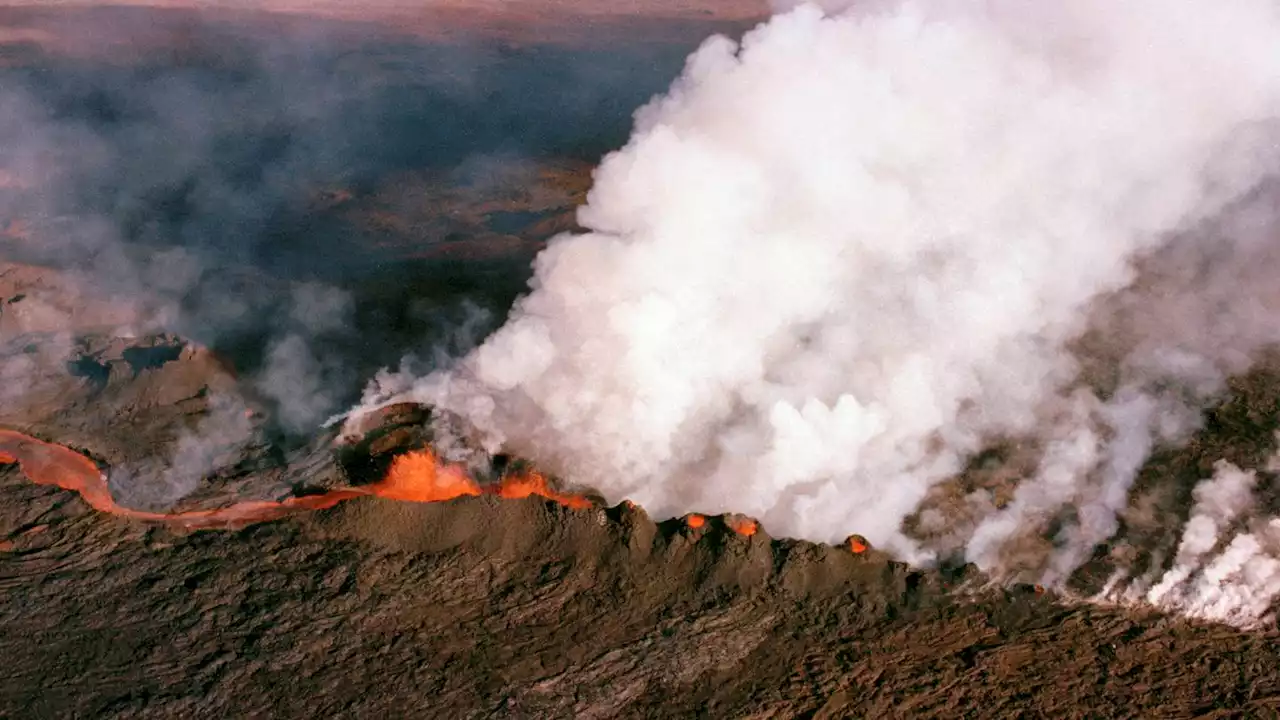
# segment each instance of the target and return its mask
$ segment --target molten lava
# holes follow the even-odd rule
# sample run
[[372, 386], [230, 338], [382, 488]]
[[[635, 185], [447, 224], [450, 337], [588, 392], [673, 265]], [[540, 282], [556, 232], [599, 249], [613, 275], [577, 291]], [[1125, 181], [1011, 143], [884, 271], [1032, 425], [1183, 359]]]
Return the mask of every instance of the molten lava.
[[[460, 497], [490, 495], [506, 499], [541, 497], [573, 509], [591, 508], [596, 504], [586, 496], [555, 491], [546, 477], [532, 470], [519, 470], [506, 475], [497, 484], [481, 485], [468, 475], [462, 466], [443, 463], [427, 448], [396, 456], [383, 479], [368, 485], [340, 489], [309, 496], [294, 497], [281, 501], [248, 501], [217, 509], [167, 513], [138, 511], [117, 504], [109, 491], [106, 477], [92, 460], [66, 447], [42, 441], [15, 431], [0, 430], [0, 464], [16, 462], [31, 481], [77, 492], [96, 510], [132, 519], [169, 523], [190, 529], [232, 528], [281, 518], [298, 512], [325, 509], [352, 498], [370, 496], [405, 502], [441, 502]], [[750, 537], [759, 530], [758, 522], [747, 517], [730, 515], [724, 519], [729, 528], [740, 535]], [[697, 530], [707, 526], [707, 517], [690, 513], [683, 519], [688, 528]], [[853, 535], [848, 543], [854, 554], [867, 550], [865, 540]]]
[[464, 496], [492, 495], [506, 499], [523, 499], [536, 495], [573, 509], [585, 509], [595, 506], [586, 496], [559, 492], [553, 489], [546, 477], [534, 471], [525, 470], [506, 475], [495, 485], [481, 486], [468, 476], [461, 466], [442, 465], [431, 451], [424, 449], [397, 456], [385, 478], [372, 486], [374, 495], [391, 499], [420, 502], [437, 502]]
[[869, 546], [864, 538], [857, 535], [849, 536], [848, 543], [849, 547], [852, 553], [856, 554], [860, 554], [868, 550]]
[[442, 466], [431, 452], [423, 450], [398, 456], [394, 459], [390, 468], [383, 480], [370, 486], [374, 495], [390, 499], [414, 502], [438, 502], [464, 496], [477, 496], [481, 494], [481, 488], [458, 466]]
[[585, 496], [560, 493], [552, 489], [544, 476], [534, 471], [526, 471], [504, 477], [496, 487], [495, 494], [505, 499], [517, 499], [526, 498], [532, 495], [540, 496], [554, 501], [573, 509], [585, 509], [593, 506], [592, 502]]
[[350, 498], [368, 494], [363, 488], [336, 491], [314, 496], [291, 498], [281, 502], [263, 501], [250, 501], [215, 510], [172, 513], [158, 513], [139, 511], [118, 505], [110, 494], [106, 479], [94, 462], [69, 448], [44, 442], [17, 432], [0, 429], [0, 462], [9, 463], [17, 462], [25, 475], [33, 482], [78, 492], [90, 506], [99, 511], [134, 519], [168, 522], [189, 528], [207, 528], [230, 527], [280, 518], [298, 511], [324, 509]]
[[99, 511], [133, 519], [171, 523], [190, 529], [229, 528], [278, 519], [302, 511], [326, 509], [346, 500], [363, 496], [374, 496], [409, 502], [437, 502], [464, 496], [490, 494], [506, 498], [521, 498], [538, 495], [573, 508], [592, 507], [592, 502], [583, 496], [564, 494], [551, 490], [545, 478], [532, 472], [511, 476], [492, 488], [482, 488], [458, 466], [441, 464], [430, 450], [420, 450], [396, 457], [385, 478], [370, 485], [341, 489], [315, 495], [289, 498], [283, 501], [248, 501], [217, 509], [169, 513], [143, 512], [120, 506], [110, 494], [106, 478], [92, 460], [68, 448], [42, 441], [14, 431], [0, 430], [0, 463], [18, 463], [27, 478], [36, 483], [78, 492], [90, 506]]

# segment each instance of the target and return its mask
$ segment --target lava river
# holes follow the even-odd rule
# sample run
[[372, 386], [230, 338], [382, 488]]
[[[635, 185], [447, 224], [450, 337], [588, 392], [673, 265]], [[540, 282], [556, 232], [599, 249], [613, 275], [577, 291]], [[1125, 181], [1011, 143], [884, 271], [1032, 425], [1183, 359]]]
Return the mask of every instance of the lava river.
[[396, 457], [384, 478], [368, 485], [340, 489], [314, 495], [294, 497], [281, 501], [247, 501], [216, 509], [168, 513], [138, 511], [117, 504], [109, 491], [106, 477], [92, 460], [69, 448], [45, 442], [18, 432], [0, 429], [0, 463], [18, 463], [25, 476], [36, 484], [54, 486], [79, 493], [90, 506], [99, 511], [127, 518], [172, 524], [191, 529], [229, 528], [278, 519], [298, 512], [325, 509], [352, 498], [370, 496], [410, 502], [438, 502], [464, 496], [494, 495], [505, 498], [522, 498], [537, 495], [576, 509], [591, 507], [593, 503], [586, 497], [553, 491], [543, 476], [533, 472], [508, 475], [495, 485], [481, 486], [458, 466], [442, 464], [429, 450], [419, 450]]

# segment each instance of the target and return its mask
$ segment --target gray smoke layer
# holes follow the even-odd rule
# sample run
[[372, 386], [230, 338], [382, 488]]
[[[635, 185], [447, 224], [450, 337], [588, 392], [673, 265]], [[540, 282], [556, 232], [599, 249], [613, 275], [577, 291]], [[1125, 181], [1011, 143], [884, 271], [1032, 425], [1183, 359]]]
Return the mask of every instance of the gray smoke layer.
[[[458, 35], [448, 43], [419, 42], [370, 27], [264, 15], [136, 8], [86, 8], [21, 12], [0, 22], [39, 22], [48, 44], [0, 45], [0, 236], [4, 258], [80, 271], [83, 285], [99, 295], [127, 297], [138, 305], [135, 332], [173, 332], [216, 349], [275, 403], [285, 430], [304, 433], [359, 394], [361, 380], [378, 367], [401, 356], [436, 318], [461, 312], [457, 302], [435, 309], [371, 247], [379, 238], [332, 215], [316, 220], [325, 192], [368, 193], [393, 174], [410, 171], [461, 175], [493, 158], [507, 165], [524, 157], [593, 155], [625, 137], [628, 110], [614, 105], [641, 101], [668, 81], [680, 58], [665, 49], [514, 51], [495, 42]], [[571, 88], [566, 102], [544, 101]]]
[[[325, 151], [324, 146], [337, 147], [321, 97], [339, 85], [320, 75], [320, 55], [309, 46], [327, 44], [323, 36], [286, 35], [272, 45], [188, 19], [169, 30], [187, 39], [164, 38], [163, 27], [174, 18], [160, 13], [146, 18], [121, 10], [96, 16], [125, 48], [145, 23], [165, 42], [181, 43], [184, 57], [148, 56], [144, 47], [136, 57], [96, 56], [81, 59], [55, 48], [0, 69], [0, 169], [16, 181], [0, 195], [0, 215], [23, 224], [23, 234], [6, 242], [4, 258], [55, 266], [73, 273], [89, 294], [128, 298], [138, 311], [126, 333], [178, 333], [231, 355], [240, 369], [271, 388], [264, 395], [278, 407], [282, 428], [293, 433], [312, 428], [329, 408], [301, 391], [312, 386], [351, 385], [350, 369], [293, 363], [292, 370], [310, 373], [290, 386], [276, 383], [280, 338], [289, 338], [292, 356], [314, 353], [352, 333], [349, 324], [300, 322], [290, 307], [349, 304], [346, 289], [304, 279], [309, 272], [277, 272], [298, 249], [272, 246], [287, 243], [289, 215], [324, 183], [346, 181], [341, 153]], [[81, 29], [70, 21], [56, 28], [67, 42]], [[314, 297], [299, 301], [291, 287], [301, 284]], [[249, 266], [272, 261], [278, 266], [254, 275]]]
[[[448, 43], [420, 42], [367, 27], [264, 15], [134, 8], [43, 8], [1, 17], [0, 22], [39, 23], [38, 42], [0, 46], [0, 251], [4, 260], [56, 266], [92, 296], [128, 301], [134, 315], [114, 330], [123, 336], [170, 332], [211, 348], [236, 369], [244, 405], [266, 412], [270, 439], [292, 442], [314, 431], [326, 416], [357, 399], [363, 379], [429, 335], [462, 322], [462, 334], [475, 335], [476, 307], [458, 296], [468, 291], [466, 273], [413, 266], [376, 251], [377, 232], [316, 211], [332, 191], [360, 198], [373, 194], [392, 175], [418, 172], [461, 177], [493, 160], [505, 165], [525, 157], [595, 155], [625, 139], [630, 109], [669, 82], [683, 54], [655, 48], [595, 50], [519, 49], [454, 33]], [[134, 495], [166, 501], [185, 495], [207, 460], [230, 458], [237, 443], [261, 442], [262, 428], [245, 423], [242, 413], [216, 410], [178, 441], [164, 478], [142, 480], [157, 468], [123, 469], [118, 479], [140, 482]], [[0, 393], [24, 393], [36, 359], [24, 356], [0, 362], [7, 385]], [[436, 346], [454, 354], [464, 350], [453, 335]], [[413, 197], [410, 187], [402, 201], [417, 208], [435, 199]], [[425, 356], [412, 366], [417, 373], [441, 360]], [[488, 276], [484, 287], [470, 279], [473, 294], [493, 293]]]
[[126, 507], [142, 510], [165, 510], [197, 489], [200, 482], [217, 470], [233, 466], [241, 459], [243, 449], [252, 440], [252, 424], [243, 401], [233, 395], [216, 395], [211, 398], [209, 411], [192, 426], [179, 433], [168, 456], [151, 458], [128, 468], [114, 468], [109, 476], [110, 489], [116, 500]]
[[[926, 562], [959, 550], [990, 571], [1060, 583], [1115, 531], [1136, 474], [1154, 447], [1184, 439], [1199, 423], [1200, 411], [1274, 334], [1264, 326], [1274, 263], [1264, 182], [1276, 168], [1280, 90], [1280, 20], [1270, 0], [1021, 3], [1010, 0], [907, 1], [796, 7], [735, 42], [715, 36], [694, 54], [674, 87], [639, 111], [631, 141], [602, 162], [579, 222], [591, 232], [558, 237], [537, 259], [532, 285], [505, 325], [454, 370], [421, 377], [387, 374], [370, 386], [361, 409], [410, 398], [449, 408], [478, 428], [489, 450], [515, 453], [616, 500], [629, 497], [659, 516], [730, 511], [753, 514], [773, 533], [834, 542], [855, 531], [908, 560]], [[1040, 448], [1038, 463], [1020, 478], [1009, 503], [976, 491], [965, 499], [964, 521], [930, 508], [928, 523], [954, 524], [944, 541], [923, 541], [902, 529], [928, 498], [990, 443], [1018, 437]], [[1048, 535], [1048, 548], [1028, 562], [1023, 540]]]

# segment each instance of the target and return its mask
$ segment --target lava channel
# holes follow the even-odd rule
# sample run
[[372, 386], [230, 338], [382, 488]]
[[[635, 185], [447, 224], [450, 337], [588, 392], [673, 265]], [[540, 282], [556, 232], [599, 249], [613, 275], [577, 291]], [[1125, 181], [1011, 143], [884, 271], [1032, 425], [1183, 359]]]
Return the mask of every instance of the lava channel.
[[18, 432], [0, 429], [0, 463], [17, 463], [26, 477], [34, 483], [75, 491], [94, 509], [120, 517], [171, 524], [190, 529], [230, 528], [279, 519], [299, 512], [326, 509], [352, 498], [370, 496], [409, 502], [438, 502], [465, 496], [491, 495], [512, 499], [540, 496], [574, 509], [591, 508], [595, 503], [583, 496], [554, 491], [544, 476], [531, 471], [508, 475], [495, 485], [481, 486], [459, 466], [442, 464], [431, 451], [424, 449], [397, 456], [383, 479], [368, 485], [340, 489], [314, 495], [294, 497], [281, 501], [247, 501], [216, 509], [166, 513], [140, 511], [118, 505], [110, 493], [106, 477], [92, 460], [66, 447], [42, 441]]

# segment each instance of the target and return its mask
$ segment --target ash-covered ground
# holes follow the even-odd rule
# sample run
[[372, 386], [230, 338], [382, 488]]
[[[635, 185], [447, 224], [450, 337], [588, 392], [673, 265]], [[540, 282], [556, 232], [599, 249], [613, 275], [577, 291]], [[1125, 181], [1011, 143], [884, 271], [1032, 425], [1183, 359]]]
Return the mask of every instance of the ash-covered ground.
[[[423, 368], [462, 354], [496, 326], [530, 277], [530, 259], [553, 234], [573, 229], [598, 157], [626, 141], [633, 109], [669, 84], [693, 45], [711, 29], [740, 30], [751, 10], [595, 19], [581, 26], [555, 15], [542, 39], [502, 22], [397, 28], [292, 15], [122, 8], [0, 10], [0, 81], [11, 130], [0, 128], [7, 164], [30, 173], [0, 177], [0, 425], [84, 452], [106, 471], [114, 497], [127, 508], [174, 512], [304, 495], [378, 480], [394, 457], [431, 440], [425, 412], [402, 409], [379, 418], [364, 441], [335, 447], [338, 431], [315, 422], [358, 398], [363, 379], [414, 349]], [[959, 561], [919, 571], [879, 552], [737, 533], [720, 515], [695, 528], [681, 518], [657, 522], [629, 503], [577, 511], [548, 500], [479, 497], [427, 504], [365, 498], [236, 531], [191, 532], [96, 513], [73, 493], [30, 483], [16, 466], [0, 466], [1, 716], [24, 717], [1035, 717], [1266, 717], [1280, 714], [1275, 623], [1244, 631], [1128, 606], [1089, 603], [1122, 560], [1135, 573], [1167, 561], [1190, 511], [1192, 488], [1224, 460], [1259, 472], [1259, 508], [1276, 512], [1273, 435], [1280, 407], [1280, 363], [1270, 359], [1237, 378], [1188, 443], [1158, 450], [1140, 474], [1119, 533], [1059, 592], [995, 583]], [[938, 509], [976, 488], [1007, 498], [1025, 459], [1015, 442], [982, 455], [931, 500]]]

